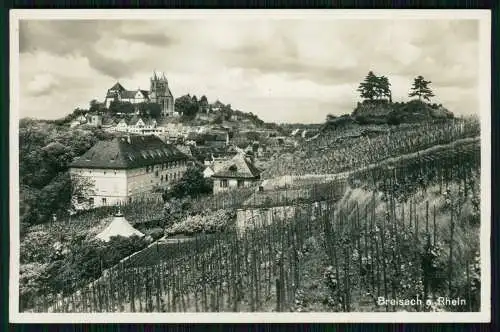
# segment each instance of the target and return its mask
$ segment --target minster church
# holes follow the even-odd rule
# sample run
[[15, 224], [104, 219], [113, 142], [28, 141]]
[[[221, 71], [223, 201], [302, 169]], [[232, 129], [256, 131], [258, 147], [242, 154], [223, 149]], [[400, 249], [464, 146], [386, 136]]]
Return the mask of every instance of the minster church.
[[174, 98], [169, 88], [167, 79], [164, 73], [160, 75], [153, 71], [153, 75], [150, 79], [150, 90], [144, 90], [140, 89], [134, 90], [127, 90], [118, 82], [109, 89], [108, 88], [104, 103], [108, 109], [113, 101], [128, 102], [135, 104], [146, 102], [159, 104], [162, 110], [162, 116], [169, 116], [174, 114]]

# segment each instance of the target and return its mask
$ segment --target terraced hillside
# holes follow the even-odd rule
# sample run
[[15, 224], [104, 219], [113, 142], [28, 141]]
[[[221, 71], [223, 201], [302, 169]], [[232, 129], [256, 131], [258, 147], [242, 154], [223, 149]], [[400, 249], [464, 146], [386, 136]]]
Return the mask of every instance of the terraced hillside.
[[263, 172], [263, 178], [270, 179], [285, 175], [333, 174], [361, 168], [371, 164], [375, 164], [386, 159], [427, 149], [434, 146], [448, 144], [460, 139], [478, 137], [480, 133], [479, 121], [475, 118], [456, 119], [427, 123], [422, 123], [389, 127], [381, 125], [381, 130], [365, 130], [361, 127], [345, 130], [341, 129], [324, 131], [317, 139], [302, 144], [292, 153], [288, 153], [281, 156]]
[[[389, 165], [383, 163], [364, 172], [352, 173], [348, 180], [348, 186], [340, 199], [314, 202], [290, 202], [295, 208], [293, 214], [274, 218], [265, 226], [251, 228], [242, 233], [229, 230], [181, 243], [176, 255], [165, 255], [164, 259], [150, 265], [129, 266], [120, 264], [98, 280], [69, 298], [57, 301], [57, 306], [38, 305], [38, 311], [100, 312], [132, 311], [141, 312], [208, 311], [478, 311], [480, 302], [479, 235], [479, 186], [480, 154], [478, 140], [472, 139], [458, 145], [448, 144], [446, 148], [432, 148], [400, 163]], [[377, 298], [412, 298], [418, 297], [432, 300], [426, 305], [379, 305]], [[465, 299], [465, 304], [458, 306], [443, 304], [439, 299], [445, 297]]]

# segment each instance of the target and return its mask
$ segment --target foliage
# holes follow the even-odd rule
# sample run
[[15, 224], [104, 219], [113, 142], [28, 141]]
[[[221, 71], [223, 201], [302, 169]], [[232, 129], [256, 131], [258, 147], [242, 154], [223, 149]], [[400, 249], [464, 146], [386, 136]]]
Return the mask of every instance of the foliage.
[[22, 264], [20, 265], [19, 274], [19, 298], [21, 307], [28, 307], [33, 305], [32, 299], [36, 298], [41, 295], [44, 291], [46, 287], [47, 278], [49, 277], [48, 270], [49, 272], [49, 264], [43, 263], [36, 263]]
[[171, 199], [165, 202], [163, 210], [163, 221], [164, 219], [166, 225], [171, 225], [180, 220], [184, 215], [183, 205], [187, 201], [183, 201], [174, 197], [174, 198]]
[[129, 102], [124, 102], [115, 100], [110, 103], [109, 110], [112, 113], [114, 113], [131, 114], [135, 112], [135, 108], [133, 104]]
[[161, 112], [162, 112], [160, 105], [156, 103], [152, 103], [142, 102], [142, 103], [135, 104], [137, 108], [140, 116], [143, 117], [149, 117], [149, 116], [154, 118], [157, 119], [161, 116]]
[[95, 99], [94, 99], [90, 101], [89, 106], [89, 110], [87, 110], [91, 113], [94, 113], [101, 112], [105, 110], [105, 106], [104, 104], [99, 102]]
[[423, 99], [429, 101], [431, 97], [435, 97], [430, 87], [428, 86], [433, 82], [429, 81], [426, 81], [423, 76], [419, 75], [414, 80], [409, 97], [413, 97], [418, 96], [419, 100]]
[[[115, 265], [122, 259], [146, 247], [147, 243], [145, 239], [135, 236], [129, 238], [119, 237], [112, 237], [109, 242], [103, 242], [92, 238], [86, 239], [82, 236], [77, 236], [64, 244], [56, 241], [52, 246], [48, 245], [49, 240], [46, 235], [39, 232], [30, 234], [22, 243], [21, 254], [30, 262], [21, 264], [20, 287], [22, 305], [29, 307], [35, 297], [57, 293], [69, 294], [99, 277], [104, 270]], [[39, 247], [39, 253], [34, 252], [35, 246]]]
[[175, 223], [170, 227], [166, 229], [166, 234], [169, 235], [182, 234], [189, 235], [199, 233], [210, 233], [223, 231], [227, 228], [229, 224], [235, 217], [234, 212], [227, 210], [219, 210], [205, 214], [200, 214], [192, 216], [188, 216], [180, 222]]
[[156, 227], [157, 228], [148, 229], [144, 231], [145, 235], [148, 236], [149, 236], [155, 241], [159, 239], [164, 236], [164, 231], [162, 228]]
[[112, 135], [97, 128], [79, 129], [70, 129], [66, 126], [29, 119], [21, 119], [19, 131], [19, 165], [20, 187], [20, 201], [21, 223], [30, 224], [48, 221], [49, 217], [54, 213], [58, 214], [65, 213], [70, 206], [71, 194], [77, 194], [79, 190], [85, 191], [83, 183], [79, 185], [70, 185], [71, 181], [68, 172], [68, 165], [75, 157], [81, 155], [99, 140], [112, 138]]
[[357, 90], [360, 94], [363, 99], [371, 100], [378, 99], [386, 98], [391, 100], [391, 95], [390, 84], [388, 78], [384, 76], [377, 77], [373, 72], [374, 71], [369, 71], [363, 82], [360, 84]]
[[178, 182], [174, 184], [173, 188], [169, 190], [167, 188], [167, 196], [172, 197], [178, 198], [182, 198], [188, 196], [192, 197], [196, 197], [200, 195], [212, 192], [212, 185], [209, 179], [204, 178], [202, 171], [199, 168], [191, 167], [186, 171]]
[[185, 117], [189, 119], [191, 119], [195, 117], [197, 112], [198, 112], [199, 106], [197, 101], [194, 96], [193, 98], [188, 94], [175, 99], [175, 107], [176, 111], [183, 115]]
[[32, 262], [47, 263], [51, 261], [54, 256], [56, 252], [55, 248], [53, 246], [55, 240], [52, 235], [47, 232], [43, 231], [36, 231], [32, 232], [28, 232], [20, 243], [20, 260], [21, 264]]

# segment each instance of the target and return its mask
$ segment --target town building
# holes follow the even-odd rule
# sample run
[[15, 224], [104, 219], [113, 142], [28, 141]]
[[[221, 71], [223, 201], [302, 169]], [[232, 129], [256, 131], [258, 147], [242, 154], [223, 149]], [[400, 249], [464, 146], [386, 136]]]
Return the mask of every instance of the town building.
[[160, 105], [162, 116], [171, 116], [175, 115], [174, 98], [169, 87], [167, 78], [164, 73], [159, 76], [155, 71], [150, 79], [150, 90], [143, 90], [139, 88], [136, 90], [127, 90], [118, 82], [107, 91], [104, 103], [108, 109], [113, 101], [122, 102], [130, 102], [131, 104], [135, 104], [147, 102], [154, 103]]
[[87, 118], [87, 123], [89, 126], [100, 127], [102, 126], [102, 122], [103, 120], [101, 115], [97, 114], [89, 114]]
[[165, 143], [159, 138], [155, 136], [128, 135], [121, 137], [117, 137], [110, 141], [99, 141], [84, 154], [70, 164], [70, 173], [73, 180], [80, 180], [90, 188], [88, 197], [76, 197], [79, 206], [97, 207], [102, 206], [129, 203], [150, 193], [157, 189], [165, 188], [180, 179], [187, 169], [189, 161], [188, 157], [173, 146]]
[[261, 171], [253, 164], [252, 160], [242, 153], [239, 153], [223, 165], [210, 177], [214, 180], [213, 185], [213, 194], [240, 188], [245, 188], [257, 185], [260, 179], [260, 175]]

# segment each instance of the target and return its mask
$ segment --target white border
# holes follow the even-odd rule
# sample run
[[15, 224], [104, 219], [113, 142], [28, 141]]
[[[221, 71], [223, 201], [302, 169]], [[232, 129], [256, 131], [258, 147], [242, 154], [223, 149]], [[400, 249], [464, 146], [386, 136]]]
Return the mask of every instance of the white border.
[[[188, 322], [205, 323], [209, 322], [220, 323], [236, 322], [241, 323], [267, 322], [284, 323], [321, 322], [390, 322], [489, 322], [491, 307], [490, 261], [491, 165], [491, 122], [490, 115], [491, 85], [490, 47], [491, 41], [491, 14], [489, 10], [21, 10], [15, 9], [10, 11], [10, 75], [11, 79], [10, 100], [10, 225], [10, 257], [9, 320], [13, 323], [173, 323]], [[347, 19], [474, 19], [480, 21], [480, 54], [479, 58], [480, 80], [478, 87], [478, 94], [480, 102], [481, 138], [481, 233], [480, 248], [482, 272], [481, 281], [481, 311], [477, 313], [413, 313], [401, 312], [391, 313], [379, 312], [349, 313], [110, 313], [22, 313], [18, 311], [19, 298], [19, 190], [18, 186], [19, 180], [18, 142], [19, 110], [19, 34], [19, 19], [51, 20], [58, 19], [134, 19], [138, 20], [165, 19], [211, 19], [222, 16], [226, 19], [312, 19], [316, 20]]]

